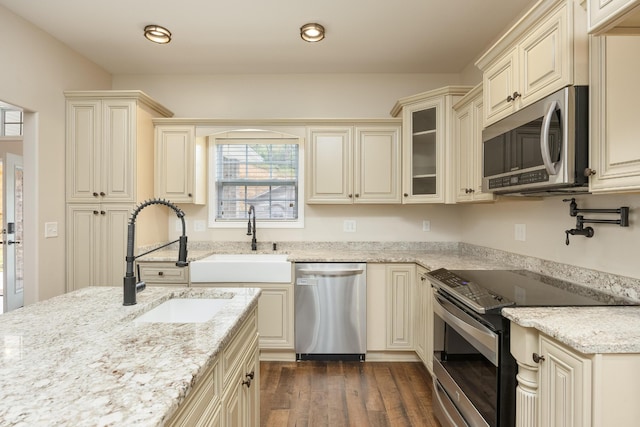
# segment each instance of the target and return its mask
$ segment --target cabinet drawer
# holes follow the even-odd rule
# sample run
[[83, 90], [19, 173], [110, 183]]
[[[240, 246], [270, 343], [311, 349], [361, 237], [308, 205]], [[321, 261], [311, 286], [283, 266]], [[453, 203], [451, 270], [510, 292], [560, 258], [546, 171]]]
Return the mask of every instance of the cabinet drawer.
[[189, 267], [177, 267], [174, 263], [168, 262], [164, 263], [152, 262], [154, 263], [145, 262], [141, 262], [138, 264], [140, 267], [140, 279], [148, 284], [188, 284], [189, 280]]
[[222, 359], [223, 381], [223, 389], [228, 383], [228, 382], [233, 375], [235, 366], [243, 360], [249, 346], [253, 343], [257, 336], [257, 312], [254, 310], [245, 321], [240, 330], [228, 345], [223, 352]]

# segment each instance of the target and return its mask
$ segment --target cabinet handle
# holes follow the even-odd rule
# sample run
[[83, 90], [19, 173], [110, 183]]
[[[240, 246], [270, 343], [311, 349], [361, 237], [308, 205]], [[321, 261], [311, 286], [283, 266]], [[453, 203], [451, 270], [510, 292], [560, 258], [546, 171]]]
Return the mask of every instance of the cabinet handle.
[[586, 177], [592, 176], [596, 174], [596, 170], [594, 170], [590, 168], [585, 168], [583, 175]]
[[545, 357], [544, 355], [540, 355], [536, 353], [533, 353], [533, 360], [535, 363], [539, 363], [545, 361]]
[[161, 271], [159, 271], [158, 274], [159, 276], [163, 276], [165, 274]]
[[355, 196], [357, 198], [361, 197], [360, 196], [359, 193], [356, 193]]
[[407, 197], [409, 196], [408, 193], [403, 193], [405, 194], [402, 196]]
[[517, 98], [521, 96], [521, 93], [520, 95], [517, 91], [512, 94], [514, 95], [509, 95], [507, 98], [507, 102], [511, 102], [516, 100]]
[[246, 374], [245, 376], [250, 379], [253, 380], [255, 375], [255, 371], [251, 371], [251, 372]]
[[95, 210], [93, 212], [94, 215], [98, 215], [99, 213], [99, 211]]
[[100, 196], [104, 197], [106, 195], [105, 192], [100, 192]]
[[106, 215], [106, 212], [104, 211], [100, 211], [101, 216], [102, 215]]
[[93, 196], [96, 197], [100, 196], [99, 195], [97, 192], [93, 192]]
[[192, 197], [192, 193], [188, 193], [188, 197]]
[[255, 371], [251, 371], [250, 373], [245, 374], [246, 380], [242, 381], [242, 385], [246, 385], [248, 389], [250, 386], [255, 375]]
[[242, 385], [246, 385], [248, 389], [249, 388], [250, 388], [252, 380], [250, 379], [242, 381]]
[[348, 194], [348, 197], [351, 198], [354, 196], [352, 194]]

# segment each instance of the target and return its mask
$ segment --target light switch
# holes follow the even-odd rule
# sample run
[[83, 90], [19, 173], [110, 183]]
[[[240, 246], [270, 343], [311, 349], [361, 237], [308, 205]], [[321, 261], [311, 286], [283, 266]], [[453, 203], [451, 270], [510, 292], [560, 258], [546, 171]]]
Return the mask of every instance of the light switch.
[[46, 222], [45, 225], [45, 238], [50, 238], [57, 237], [58, 235], [58, 223], [56, 222]]

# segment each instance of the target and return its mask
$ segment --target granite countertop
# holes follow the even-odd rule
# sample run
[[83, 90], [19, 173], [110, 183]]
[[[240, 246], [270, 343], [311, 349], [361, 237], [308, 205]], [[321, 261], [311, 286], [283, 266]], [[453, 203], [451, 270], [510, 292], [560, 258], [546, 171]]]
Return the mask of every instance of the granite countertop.
[[[213, 359], [228, 342], [251, 310], [256, 307], [260, 290], [251, 288], [173, 288], [149, 287], [137, 295], [138, 305], [124, 307], [122, 287], [90, 287], [56, 297], [0, 315], [0, 400], [0, 424], [22, 426], [72, 425], [77, 426], [118, 426], [123, 425], [160, 426], [171, 416]], [[198, 298], [230, 298], [228, 303], [209, 321], [204, 323], [136, 323], [132, 319], [171, 298], [188, 296]]]
[[505, 317], [521, 326], [534, 328], [546, 334], [584, 354], [609, 353], [640, 353], [640, 306], [625, 306], [623, 307], [539, 307], [505, 308], [501, 311]]

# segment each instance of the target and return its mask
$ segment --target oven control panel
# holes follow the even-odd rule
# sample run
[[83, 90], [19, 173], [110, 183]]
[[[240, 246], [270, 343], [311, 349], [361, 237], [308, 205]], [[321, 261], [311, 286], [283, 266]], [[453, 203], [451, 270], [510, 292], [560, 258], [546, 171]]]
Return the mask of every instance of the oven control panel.
[[454, 297], [477, 312], [482, 313], [508, 306], [514, 305], [514, 302], [500, 295], [494, 293], [472, 281], [467, 280], [460, 276], [446, 269], [442, 268], [428, 273], [433, 283], [437, 288], [441, 289]]

